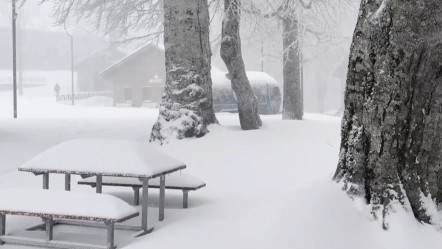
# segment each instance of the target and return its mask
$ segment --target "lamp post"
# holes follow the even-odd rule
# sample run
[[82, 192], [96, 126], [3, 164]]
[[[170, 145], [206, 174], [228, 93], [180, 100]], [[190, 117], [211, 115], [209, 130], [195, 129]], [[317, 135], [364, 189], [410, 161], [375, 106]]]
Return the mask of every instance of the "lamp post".
[[64, 28], [65, 32], [70, 38], [70, 47], [71, 71], [71, 101], [72, 105], [75, 105], [74, 86], [74, 53], [73, 48], [74, 50], [74, 45], [73, 36], [67, 31], [66, 27], [66, 23], [64, 23]]
[[14, 118], [17, 118], [17, 82], [16, 73], [17, 69], [16, 52], [16, 21], [17, 17], [16, 8], [16, 0], [12, 0], [12, 35], [13, 55], [13, 112]]
[[264, 37], [262, 34], [261, 41], [261, 59], [260, 57], [261, 63], [261, 72], [264, 72]]

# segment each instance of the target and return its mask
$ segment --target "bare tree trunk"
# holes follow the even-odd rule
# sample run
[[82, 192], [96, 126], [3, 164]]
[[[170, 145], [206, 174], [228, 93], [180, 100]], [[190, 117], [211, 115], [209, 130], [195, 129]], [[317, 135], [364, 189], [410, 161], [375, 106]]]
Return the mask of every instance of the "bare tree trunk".
[[166, 59], [166, 84], [160, 107], [158, 120], [152, 130], [151, 141], [158, 140], [163, 142], [169, 138], [202, 137], [208, 132], [207, 125], [217, 122], [213, 109], [211, 70], [211, 49], [209, 39], [209, 17], [207, 0], [164, 0], [164, 40]]
[[225, 11], [222, 30], [221, 56], [227, 67], [229, 74], [233, 90], [236, 95], [238, 103], [238, 109], [241, 127], [244, 130], [257, 129], [262, 126], [262, 122], [258, 113], [258, 100], [253, 91], [246, 74], [245, 67], [242, 57], [241, 50], [241, 43], [239, 31], [240, 19], [240, 10], [241, 0], [225, 0], [224, 3], [225, 7]]
[[411, 210], [419, 221], [436, 224], [436, 205], [442, 201], [442, 74], [442, 40], [440, 39], [442, 22], [442, 6], [439, 0], [363, 0], [357, 25], [354, 35], [350, 58], [345, 99], [345, 111], [342, 123], [342, 136], [340, 157], [334, 180], [344, 182], [344, 189], [349, 194], [363, 197], [373, 207], [373, 216], [383, 218], [384, 228], [388, 228], [388, 215], [395, 206], [402, 205], [407, 210]]
[[290, 16], [282, 17], [283, 29], [283, 77], [284, 81], [283, 92], [283, 111], [282, 115], [283, 119], [294, 120], [301, 120], [303, 116], [303, 108], [301, 80], [301, 56], [299, 47], [298, 24], [297, 20], [296, 20]]

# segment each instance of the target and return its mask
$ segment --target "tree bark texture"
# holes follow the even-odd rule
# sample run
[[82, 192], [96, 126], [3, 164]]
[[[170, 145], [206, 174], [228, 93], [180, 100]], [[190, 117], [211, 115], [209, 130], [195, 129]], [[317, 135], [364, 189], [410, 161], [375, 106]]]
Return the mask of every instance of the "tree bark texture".
[[301, 57], [299, 45], [298, 23], [296, 19], [290, 15], [282, 17], [283, 31], [283, 79], [284, 83], [283, 88], [283, 114], [282, 112], [283, 119], [294, 120], [301, 120], [303, 116], [303, 111], [301, 79]]
[[213, 108], [211, 69], [211, 49], [209, 39], [209, 17], [207, 0], [164, 0], [164, 41], [166, 60], [166, 84], [160, 107], [158, 120], [152, 130], [151, 141], [158, 140], [163, 142], [169, 138], [200, 137], [208, 132], [207, 125], [217, 122]]
[[407, 210], [411, 210], [419, 221], [427, 223], [438, 223], [435, 204], [442, 202], [442, 173], [441, 169], [442, 141], [442, 43], [441, 35], [442, 19], [442, 6], [439, 0], [363, 0], [361, 6], [351, 50], [345, 98], [345, 110], [342, 122], [342, 135], [340, 157], [334, 180], [342, 182], [347, 193], [353, 196], [362, 196], [372, 207], [374, 218], [382, 217], [384, 229], [388, 228], [388, 215], [399, 203]]
[[259, 115], [258, 109], [259, 105], [258, 100], [253, 91], [246, 74], [245, 67], [242, 57], [241, 50], [241, 43], [239, 30], [240, 22], [240, 10], [241, 0], [224, 0], [225, 10], [222, 29], [221, 56], [227, 67], [229, 74], [233, 90], [237, 98], [240, 123], [243, 130], [257, 129], [263, 125]]

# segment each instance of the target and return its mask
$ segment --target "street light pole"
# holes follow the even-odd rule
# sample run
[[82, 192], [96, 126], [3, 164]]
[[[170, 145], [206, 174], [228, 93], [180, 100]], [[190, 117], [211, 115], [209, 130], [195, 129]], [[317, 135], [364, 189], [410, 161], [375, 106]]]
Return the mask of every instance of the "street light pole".
[[261, 72], [264, 72], [264, 37], [262, 33], [261, 42]]
[[74, 53], [73, 48], [74, 50], [74, 45], [73, 36], [68, 32], [66, 28], [66, 24], [64, 22], [64, 26], [65, 32], [70, 38], [70, 42], [71, 66], [71, 101], [72, 105], [75, 105], [74, 86]]
[[16, 21], [17, 17], [16, 8], [16, 0], [12, 0], [12, 33], [13, 53], [13, 106], [14, 118], [17, 118], [17, 82], [16, 73], [17, 69], [16, 52]]

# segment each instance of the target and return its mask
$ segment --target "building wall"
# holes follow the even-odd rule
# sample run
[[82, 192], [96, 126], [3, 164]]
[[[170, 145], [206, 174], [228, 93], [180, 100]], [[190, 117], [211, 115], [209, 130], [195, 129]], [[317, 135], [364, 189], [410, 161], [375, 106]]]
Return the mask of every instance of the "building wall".
[[[143, 97], [143, 87], [149, 87], [148, 93], [151, 97], [151, 102], [159, 102], [161, 98], [161, 88], [164, 87], [165, 79], [165, 64], [164, 51], [157, 49], [149, 49], [135, 56], [128, 61], [121, 64], [110, 72], [106, 73], [105, 78], [112, 82], [113, 90], [114, 105], [118, 105], [122, 103], [129, 103], [135, 107], [142, 106], [144, 102]], [[125, 100], [125, 89], [130, 89], [132, 95], [130, 100]], [[156, 74], [161, 81], [160, 83], [151, 83], [149, 80], [154, 78]]]

